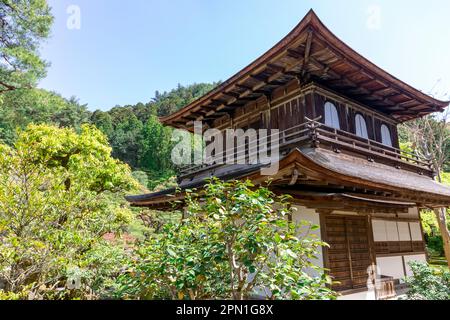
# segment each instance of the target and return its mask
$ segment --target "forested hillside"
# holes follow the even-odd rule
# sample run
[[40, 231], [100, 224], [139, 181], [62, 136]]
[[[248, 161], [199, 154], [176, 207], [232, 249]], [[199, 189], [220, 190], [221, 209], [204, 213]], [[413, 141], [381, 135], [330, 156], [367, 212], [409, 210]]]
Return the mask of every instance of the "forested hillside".
[[20, 89], [7, 92], [0, 96], [0, 140], [9, 145], [13, 144], [20, 129], [24, 129], [29, 123], [40, 124], [52, 124], [62, 128], [72, 128], [79, 130], [81, 125], [86, 123], [93, 124], [107, 136], [112, 149], [112, 156], [130, 165], [139, 181], [150, 188], [158, 184], [160, 180], [164, 180], [173, 174], [170, 160], [171, 144], [171, 129], [162, 126], [157, 117], [172, 113], [212, 89], [216, 84], [201, 83], [184, 86], [180, 85], [176, 88], [168, 92], [161, 93], [157, 91], [153, 98], [149, 98], [149, 102], [123, 106], [117, 106], [108, 111], [89, 111], [88, 106], [80, 104], [75, 97], [68, 99], [62, 97], [58, 94], [41, 89]]

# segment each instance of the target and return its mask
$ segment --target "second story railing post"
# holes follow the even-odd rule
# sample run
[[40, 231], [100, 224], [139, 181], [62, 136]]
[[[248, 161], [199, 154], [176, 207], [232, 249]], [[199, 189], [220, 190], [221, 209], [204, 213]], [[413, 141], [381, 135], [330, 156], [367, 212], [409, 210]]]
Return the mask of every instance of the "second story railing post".
[[[359, 137], [355, 134], [330, 127], [320, 122], [321, 117], [310, 119], [305, 117], [303, 121], [299, 124], [278, 132], [276, 134], [283, 156], [289, 153], [292, 149], [307, 146], [314, 148], [325, 147], [339, 153], [343, 150], [366, 157], [368, 161], [372, 162], [376, 161], [382, 163], [398, 167], [428, 175], [437, 174], [434, 170], [434, 160], [432, 157], [402, 150], [398, 148], [394, 148], [384, 145], [380, 142]], [[208, 164], [204, 163], [199, 164], [180, 166], [180, 176], [191, 177], [196, 175], [206, 170], [210, 170], [222, 165], [227, 165], [227, 154], [230, 150], [234, 159], [238, 155], [238, 159], [243, 158], [247, 159], [246, 151], [241, 151], [231, 148], [216, 156], [224, 158], [223, 163]], [[272, 135], [263, 138], [258, 137], [258, 146], [249, 148], [246, 144], [245, 150], [248, 150], [248, 156], [264, 152], [264, 148], [269, 147], [268, 140], [272, 139]]]
[[321, 116], [315, 119], [310, 119], [306, 117], [305, 116], [306, 123], [306, 127], [309, 131], [309, 137], [311, 141], [311, 147], [316, 148], [317, 148], [320, 143], [319, 139], [319, 135], [317, 131], [317, 128], [319, 128], [321, 124], [317, 121], [321, 119]]

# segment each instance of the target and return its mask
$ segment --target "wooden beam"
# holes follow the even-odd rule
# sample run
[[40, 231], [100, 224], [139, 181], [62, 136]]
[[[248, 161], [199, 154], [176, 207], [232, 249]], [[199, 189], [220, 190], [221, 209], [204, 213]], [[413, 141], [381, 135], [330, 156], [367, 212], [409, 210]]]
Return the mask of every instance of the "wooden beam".
[[299, 59], [304, 57], [304, 52], [301, 52], [295, 49], [287, 49], [287, 51], [288, 55], [296, 59]]
[[240, 96], [240, 94], [229, 91], [228, 92], [224, 92], [223, 95], [226, 95], [231, 97], [235, 99], [238, 99]]
[[266, 66], [270, 69], [274, 70], [276, 72], [282, 72], [286, 69], [284, 67], [278, 66], [274, 64], [269, 64]]
[[391, 86], [380, 89], [374, 90], [373, 89], [372, 94], [382, 94], [386, 92], [388, 92], [392, 90], [394, 90], [390, 87]]
[[243, 89], [247, 91], [252, 91], [253, 88], [243, 84], [236, 84], [235, 86], [239, 88]]
[[308, 34], [306, 42], [306, 47], [304, 55], [304, 59], [306, 64], [309, 62], [311, 50], [313, 36], [313, 32], [310, 28], [308, 31]]
[[255, 80], [264, 84], [264, 85], [268, 83], [267, 82], [259, 77], [260, 76], [252, 75], [250, 77]]

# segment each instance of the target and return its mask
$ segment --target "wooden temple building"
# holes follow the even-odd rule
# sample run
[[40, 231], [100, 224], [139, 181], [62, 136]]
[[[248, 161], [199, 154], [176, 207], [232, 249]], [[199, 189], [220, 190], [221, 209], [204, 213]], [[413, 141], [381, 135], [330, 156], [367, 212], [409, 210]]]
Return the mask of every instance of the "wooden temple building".
[[[333, 34], [312, 11], [284, 38], [262, 56], [207, 94], [176, 112], [161, 119], [164, 124], [192, 131], [194, 121], [202, 121], [206, 127], [222, 130], [229, 128], [279, 129], [280, 160], [278, 173], [270, 177], [272, 190], [277, 193], [293, 195], [293, 205], [297, 207], [293, 220], [309, 220], [321, 227], [317, 234], [331, 246], [323, 250], [317, 263], [323, 266], [338, 283], [333, 287], [345, 298], [366, 299], [387, 298], [395, 295], [403, 277], [410, 274], [408, 263], [413, 260], [427, 260], [419, 213], [420, 208], [450, 207], [450, 188], [436, 182], [430, 160], [400, 151], [397, 127], [400, 123], [443, 110], [450, 103], [437, 100], [408, 85], [375, 65], [353, 50]], [[181, 171], [178, 178], [180, 188], [201, 187], [207, 177], [216, 176], [222, 179], [250, 179], [258, 184], [267, 180], [257, 165], [212, 164], [188, 166]], [[175, 188], [151, 194], [127, 197], [132, 205], [168, 211], [174, 199], [183, 199], [182, 192], [175, 195]]]

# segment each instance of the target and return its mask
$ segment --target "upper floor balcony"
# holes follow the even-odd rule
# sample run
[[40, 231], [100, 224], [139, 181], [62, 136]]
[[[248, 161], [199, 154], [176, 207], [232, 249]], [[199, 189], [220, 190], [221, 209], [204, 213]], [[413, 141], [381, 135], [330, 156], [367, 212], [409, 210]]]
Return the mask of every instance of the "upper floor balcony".
[[261, 150], [261, 144], [270, 150], [272, 139], [278, 139], [278, 146], [277, 150], [280, 159], [294, 149], [309, 148], [325, 148], [336, 153], [344, 153], [352, 157], [365, 159], [369, 162], [375, 162], [393, 167], [399, 170], [404, 170], [433, 178], [435, 174], [433, 170], [431, 159], [423, 158], [411, 153], [381, 143], [370, 139], [366, 139], [352, 133], [330, 127], [320, 122], [320, 118], [312, 119], [307, 118], [305, 122], [301, 124], [268, 136], [258, 137], [258, 145], [246, 144], [246, 148], [240, 149], [236, 148], [225, 150], [220, 154], [214, 155], [216, 162], [208, 161], [208, 164], [185, 165], [179, 168], [178, 180], [186, 182], [197, 178], [200, 176], [209, 176], [220, 170], [223, 173], [227, 166], [233, 166], [230, 163], [230, 154], [235, 164], [253, 165], [259, 165], [251, 161]]

